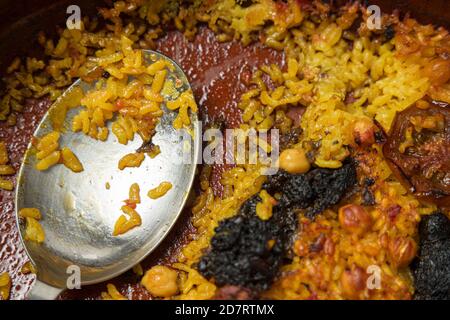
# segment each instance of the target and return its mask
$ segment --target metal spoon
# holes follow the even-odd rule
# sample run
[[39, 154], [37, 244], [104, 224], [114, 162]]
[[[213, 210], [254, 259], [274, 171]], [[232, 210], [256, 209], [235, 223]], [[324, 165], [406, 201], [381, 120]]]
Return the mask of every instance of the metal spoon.
[[[98, 283], [112, 278], [132, 268], [158, 246], [174, 224], [182, 210], [193, 182], [200, 145], [201, 133], [196, 114], [191, 114], [191, 147], [186, 161], [179, 161], [180, 157], [186, 154], [186, 142], [172, 125], [176, 113], [168, 110], [163, 103], [164, 112], [152, 141], [160, 147], [161, 153], [152, 160], [148, 156], [139, 168], [127, 168], [121, 172], [116, 166], [121, 157], [138, 149], [143, 141], [137, 136], [125, 146], [118, 143], [112, 133], [105, 142], [95, 140], [81, 133], [74, 133], [70, 130], [72, 119], [78, 108], [69, 110], [65, 122], [66, 132], [61, 134], [60, 146], [67, 146], [78, 156], [84, 167], [84, 172], [74, 173], [60, 164], [45, 171], [35, 170], [36, 159], [29, 146], [19, 173], [15, 199], [16, 219], [27, 254], [37, 269], [36, 283], [27, 295], [27, 299], [55, 299], [67, 286], [67, 280], [79, 270], [81, 277], [81, 285]], [[120, 208], [127, 197], [131, 183], [138, 183], [141, 189], [141, 202], [136, 209], [142, 218], [142, 225], [120, 236], [111, 236], [115, 222], [121, 214]], [[41, 244], [24, 240], [25, 226], [18, 215], [20, 208], [39, 208], [43, 215], [41, 223], [46, 235], [45, 241]], [[174, 69], [168, 72], [168, 79], [181, 81], [181, 86], [175, 88], [180, 92], [190, 89], [189, 82], [180, 67], [166, 56], [150, 50], [143, 50], [147, 63], [156, 57], [172, 62]], [[163, 197], [154, 201], [146, 196], [147, 191], [157, 186], [164, 181], [172, 182], [173, 188]], [[39, 138], [52, 130], [50, 114], [59, 104], [55, 103], [46, 114], [33, 135]], [[80, 87], [85, 93], [95, 85], [78, 80], [67, 91]], [[165, 100], [171, 98], [162, 91]], [[59, 99], [65, 99], [66, 94]]]

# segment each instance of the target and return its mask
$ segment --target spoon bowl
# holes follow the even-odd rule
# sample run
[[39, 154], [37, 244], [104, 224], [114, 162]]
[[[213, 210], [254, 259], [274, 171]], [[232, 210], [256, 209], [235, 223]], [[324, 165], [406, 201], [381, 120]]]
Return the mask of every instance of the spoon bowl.
[[[53, 298], [68, 285], [68, 277], [79, 271], [81, 285], [98, 283], [112, 278], [130, 269], [153, 251], [168, 233], [180, 214], [187, 200], [194, 178], [200, 145], [201, 130], [195, 113], [190, 114], [191, 124], [189, 128], [177, 130], [171, 126], [177, 112], [168, 110], [163, 102], [163, 113], [151, 142], [160, 147], [161, 153], [151, 160], [147, 155], [140, 167], [118, 170], [118, 160], [126, 154], [135, 152], [143, 142], [137, 134], [127, 145], [119, 144], [113, 134], [109, 134], [107, 141], [99, 141], [81, 133], [75, 133], [70, 130], [73, 116], [78, 112], [79, 108], [70, 109], [65, 118], [64, 128], [70, 128], [61, 134], [60, 145], [69, 147], [78, 157], [84, 166], [84, 171], [76, 174], [60, 164], [45, 171], [35, 170], [36, 161], [31, 142], [18, 175], [15, 203], [17, 223], [26, 252], [37, 269], [37, 284], [29, 293], [28, 298], [37, 299]], [[120, 236], [113, 236], [114, 225], [121, 213], [120, 209], [128, 195], [129, 186], [137, 182], [141, 190], [141, 202], [136, 209], [142, 219], [142, 225]], [[21, 208], [38, 208], [43, 214], [41, 224], [45, 232], [45, 241], [40, 244], [24, 240], [25, 226], [18, 213]], [[34, 137], [40, 137], [53, 130], [51, 114], [63, 100], [70, 96], [69, 91], [81, 88], [84, 93], [94, 88], [95, 84], [77, 80], [47, 112], [35, 132]], [[146, 62], [156, 58], [168, 60], [175, 67], [168, 71], [168, 80], [181, 82], [182, 86], [177, 86], [178, 93], [191, 89], [189, 83], [180, 67], [174, 62], [158, 52], [143, 49]], [[164, 197], [154, 200], [146, 196], [147, 191], [159, 185], [163, 180], [172, 183], [173, 187]], [[172, 99], [163, 89], [162, 94], [164, 101]], [[187, 142], [190, 148], [186, 149]]]

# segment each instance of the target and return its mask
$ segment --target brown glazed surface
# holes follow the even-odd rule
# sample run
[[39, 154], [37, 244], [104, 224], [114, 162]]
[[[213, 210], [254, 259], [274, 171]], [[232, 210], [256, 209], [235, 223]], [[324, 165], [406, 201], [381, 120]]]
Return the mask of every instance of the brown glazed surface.
[[[178, 32], [170, 32], [158, 42], [158, 50], [171, 57], [178, 63], [186, 73], [192, 85], [196, 99], [200, 106], [200, 115], [206, 126], [219, 123], [228, 128], [236, 127], [241, 121], [240, 111], [236, 108], [241, 94], [249, 88], [248, 79], [253, 69], [262, 64], [276, 63], [283, 67], [284, 59], [282, 54], [273, 50], [263, 48], [257, 44], [244, 48], [238, 43], [234, 42], [222, 44], [218, 43], [211, 31], [203, 28], [193, 42], [189, 42]], [[31, 40], [38, 31], [43, 29], [50, 32], [64, 17], [68, 1], [50, 1], [46, 0], [34, 1], [18, 0], [14, 1], [0, 0], [0, 53], [2, 57], [0, 64], [1, 70], [15, 55], [26, 53], [32, 56], [35, 43]], [[21, 266], [28, 260], [20, 242], [14, 215], [14, 192], [0, 191], [0, 273], [8, 271], [12, 278], [11, 299], [22, 299], [34, 281], [34, 275], [24, 275], [20, 272]], [[18, 125], [11, 128], [0, 122], [0, 138], [7, 143], [12, 165], [18, 170], [24, 153], [36, 126], [50, 104], [46, 98], [40, 101], [32, 100], [28, 101], [25, 111], [18, 116]], [[379, 4], [388, 12], [398, 7], [402, 12], [411, 11], [413, 16], [425, 23], [434, 23], [448, 26], [450, 21], [450, 12], [446, 11], [448, 0], [423, 1], [419, 0], [401, 0], [397, 1], [378, 0], [369, 2]], [[157, 249], [141, 264], [145, 269], [152, 265], [160, 263], [169, 263], [175, 258], [180, 247], [189, 240], [190, 236], [194, 230], [189, 221], [189, 209], [186, 209], [169, 235]], [[131, 271], [111, 281], [122, 291], [135, 299], [147, 299], [151, 298], [145, 289], [139, 285], [137, 276]], [[104, 283], [62, 293], [61, 299], [96, 299], [105, 288]], [[213, 168], [211, 178], [214, 190], [217, 195], [221, 194], [220, 176], [225, 168], [218, 166]], [[69, 1], [80, 4], [83, 14], [90, 12], [99, 1]], [[19, 19], [32, 14], [35, 18]], [[17, 36], [11, 37], [12, 32]]]

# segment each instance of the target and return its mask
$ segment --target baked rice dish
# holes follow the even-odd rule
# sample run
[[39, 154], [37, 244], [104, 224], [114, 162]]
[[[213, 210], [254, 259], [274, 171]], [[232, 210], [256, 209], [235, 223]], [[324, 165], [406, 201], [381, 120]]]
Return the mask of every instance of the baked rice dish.
[[[266, 131], [279, 129], [280, 168], [275, 175], [262, 175], [262, 164], [200, 165], [195, 185], [195, 197], [161, 247], [131, 271], [107, 283], [63, 293], [63, 299], [450, 299], [450, 34], [445, 28], [421, 24], [407, 15], [382, 14], [377, 28], [370, 28], [371, 14], [365, 3], [353, 2], [338, 6], [329, 1], [275, 0], [162, 1], [128, 0], [111, 2], [98, 10], [98, 15], [83, 16], [81, 30], [57, 28], [57, 37], [40, 32], [36, 40], [40, 47], [38, 54], [14, 59], [5, 71], [0, 110], [0, 196], [3, 201], [0, 232], [18, 235], [12, 229], [14, 175], [37, 121], [52, 103], [78, 78], [89, 81], [115, 75], [97, 66], [119, 50], [125, 36], [133, 48], [158, 50], [175, 60], [188, 75], [204, 128], [234, 129]], [[0, 254], [0, 297], [21, 299], [34, 277], [32, 267], [21, 253]], [[12, 240], [1, 240], [2, 247], [18, 240], [16, 235]]]

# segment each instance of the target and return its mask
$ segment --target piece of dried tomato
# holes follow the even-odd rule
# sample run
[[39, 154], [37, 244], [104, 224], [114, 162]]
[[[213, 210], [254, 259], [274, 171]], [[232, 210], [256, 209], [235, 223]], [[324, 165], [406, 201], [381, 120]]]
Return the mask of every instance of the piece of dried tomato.
[[386, 143], [383, 148], [384, 155], [397, 178], [418, 197], [446, 208], [450, 206], [450, 107], [447, 103], [434, 101], [426, 101], [422, 100], [396, 115]]

